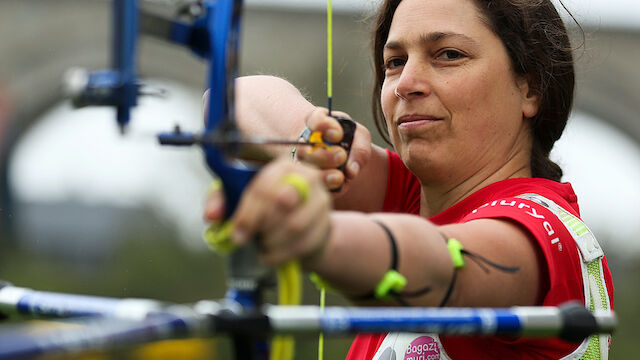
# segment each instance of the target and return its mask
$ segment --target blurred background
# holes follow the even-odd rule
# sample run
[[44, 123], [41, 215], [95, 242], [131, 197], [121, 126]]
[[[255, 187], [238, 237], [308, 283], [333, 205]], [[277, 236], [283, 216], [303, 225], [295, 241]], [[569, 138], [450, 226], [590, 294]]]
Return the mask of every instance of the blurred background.
[[[154, 133], [171, 129], [176, 124], [195, 131], [201, 127], [201, 100], [207, 67], [184, 49], [143, 36], [140, 42], [139, 72], [150, 87], [168, 90], [167, 98], [145, 97], [134, 112], [129, 136], [119, 137], [112, 109], [72, 109], [61, 90], [62, 75], [69, 67], [104, 68], [109, 66], [110, 17], [108, 0], [1, 0], [0, 5], [0, 278], [16, 285], [44, 290], [124, 297], [151, 297], [169, 301], [190, 302], [205, 298], [221, 298], [224, 293], [224, 260], [208, 252], [201, 239], [203, 202], [210, 178], [199, 149], [165, 149], [155, 144]], [[615, 283], [616, 308], [621, 326], [613, 341], [612, 359], [632, 359], [637, 351], [635, 327], [640, 323], [640, 241], [637, 237], [640, 232], [640, 70], [636, 69], [640, 53], [640, 3], [634, 0], [566, 0], [565, 4], [582, 26], [585, 35], [567, 18], [576, 47], [578, 86], [574, 115], [552, 155], [565, 169], [565, 180], [573, 184], [580, 199], [584, 219], [596, 234], [608, 256]], [[326, 104], [325, 5], [322, 0], [247, 0], [243, 23], [241, 73], [283, 76], [301, 89], [315, 104]], [[369, 93], [372, 84], [368, 21], [378, 2], [374, 0], [334, 0], [334, 107], [345, 111], [372, 129]], [[218, 339], [174, 356], [165, 348], [159, 353], [180, 358], [229, 358], [226, 340]], [[326, 358], [344, 358], [351, 339], [329, 339]], [[143, 0], [144, 5], [169, 14], [182, 2], [178, 0]], [[301, 340], [297, 359], [316, 357], [315, 339]], [[148, 348], [117, 357], [151, 358], [159, 352]], [[317, 303], [317, 293], [307, 284], [304, 302]], [[339, 296], [331, 296], [330, 304], [345, 304]]]

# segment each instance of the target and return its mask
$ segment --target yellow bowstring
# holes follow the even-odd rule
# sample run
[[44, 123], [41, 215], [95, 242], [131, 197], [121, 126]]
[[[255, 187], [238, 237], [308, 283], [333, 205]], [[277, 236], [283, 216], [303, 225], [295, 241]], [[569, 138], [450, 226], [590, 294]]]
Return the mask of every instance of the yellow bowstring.
[[331, 115], [331, 100], [333, 96], [333, 57], [333, 53], [332, 30], [333, 26], [332, 11], [332, 0], [327, 0], [327, 94], [329, 101], [329, 115]]
[[[299, 263], [294, 260], [280, 267], [277, 271], [278, 293], [278, 301], [279, 305], [300, 305], [302, 296], [301, 281], [302, 277]], [[275, 360], [289, 360], [294, 358], [295, 342], [293, 336], [278, 336], [273, 339], [271, 349], [270, 359]]]
[[[328, 108], [328, 115], [331, 116], [332, 108], [333, 86], [333, 37], [332, 35], [333, 31], [332, 0], [327, 0], [327, 86]], [[324, 334], [322, 331], [319, 335], [318, 344], [318, 360], [323, 360], [324, 354]], [[324, 313], [326, 293], [326, 286], [320, 286], [320, 311]]]
[[[300, 305], [302, 297], [302, 272], [298, 262], [292, 261], [280, 267], [277, 271], [278, 295], [278, 301], [279, 305]], [[230, 220], [225, 222], [211, 224], [204, 233], [204, 239], [212, 251], [216, 252], [222, 255], [227, 255], [234, 251], [236, 247], [231, 240], [233, 224]], [[292, 360], [294, 356], [295, 345], [294, 338], [290, 336], [276, 336], [272, 342], [270, 356], [270, 360]], [[290, 174], [283, 179], [283, 183], [293, 186], [299, 193], [301, 197], [301, 201], [306, 201], [309, 194], [309, 186], [305, 179], [295, 174]], [[222, 190], [222, 182], [217, 179], [212, 182], [210, 192]]]

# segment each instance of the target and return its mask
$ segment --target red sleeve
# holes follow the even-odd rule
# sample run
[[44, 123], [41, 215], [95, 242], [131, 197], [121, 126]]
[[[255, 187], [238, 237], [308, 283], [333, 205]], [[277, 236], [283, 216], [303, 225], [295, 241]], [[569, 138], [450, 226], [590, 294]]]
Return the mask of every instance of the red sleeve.
[[[547, 279], [541, 279], [541, 283], [547, 289], [541, 305], [548, 306], [556, 306], [571, 300], [578, 300], [584, 303], [583, 286], [580, 261], [575, 241], [558, 217], [545, 207], [529, 200], [512, 197], [493, 201], [478, 208], [463, 218], [462, 222], [486, 218], [499, 218], [512, 220], [531, 234], [543, 256], [547, 270]], [[491, 345], [487, 349], [488, 353], [501, 354], [529, 354], [521, 358], [560, 358], [573, 351], [578, 345], [556, 339], [544, 340], [527, 339], [509, 340], [501, 338], [491, 338], [476, 346], [484, 346]], [[448, 338], [442, 341], [448, 343], [447, 349], [455, 349], [449, 354], [455, 358], [458, 339]], [[464, 341], [476, 342], [475, 338]]]
[[372, 359], [378, 350], [383, 341], [387, 334], [358, 334], [352, 344], [347, 355], [345, 360], [367, 360]]
[[419, 214], [420, 210], [420, 200], [421, 188], [418, 180], [406, 167], [397, 153], [387, 150], [388, 158], [388, 177], [385, 198], [383, 208], [383, 212], [403, 213], [412, 214]]
[[584, 301], [583, 290], [583, 284], [580, 260], [574, 239], [558, 217], [545, 207], [532, 201], [513, 197], [493, 201], [482, 206], [465, 216], [461, 222], [484, 218], [506, 218], [514, 221], [519, 224], [530, 233], [544, 256], [547, 268], [549, 289], [544, 299], [544, 305], [555, 306], [567, 301], [574, 300]]

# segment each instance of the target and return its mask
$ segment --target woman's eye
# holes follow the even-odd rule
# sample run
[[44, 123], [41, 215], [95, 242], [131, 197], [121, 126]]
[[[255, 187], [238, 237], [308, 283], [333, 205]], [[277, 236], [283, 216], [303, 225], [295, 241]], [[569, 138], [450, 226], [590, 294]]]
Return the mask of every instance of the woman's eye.
[[444, 60], [450, 61], [462, 59], [462, 58], [466, 56], [462, 53], [456, 50], [450, 49], [448, 49], [441, 52], [440, 53], [437, 57], [438, 58]]
[[397, 58], [392, 58], [388, 59], [385, 63], [385, 69], [390, 70], [388, 69], [393, 69], [404, 65], [406, 61], [404, 59], [395, 57]]

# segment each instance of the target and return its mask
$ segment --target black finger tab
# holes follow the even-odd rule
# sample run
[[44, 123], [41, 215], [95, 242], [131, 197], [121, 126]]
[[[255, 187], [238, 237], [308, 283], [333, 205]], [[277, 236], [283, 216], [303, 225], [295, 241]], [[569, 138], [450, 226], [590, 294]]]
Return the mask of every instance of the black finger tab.
[[[343, 139], [337, 144], [341, 147], [346, 150], [347, 156], [347, 160], [349, 156], [352, 144], [354, 139], [356, 128], [356, 122], [348, 118], [340, 116], [331, 116], [338, 121], [341, 126], [343, 130]], [[345, 174], [345, 180], [346, 178], [346, 166], [347, 162], [337, 168]], [[342, 187], [330, 190], [333, 192], [339, 192]]]
[[356, 123], [352, 120], [345, 117], [335, 116], [334, 118], [339, 122], [343, 130], [344, 135], [342, 139], [339, 143], [339, 145], [346, 150], [347, 154], [349, 154], [353, 142], [356, 129]]

